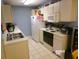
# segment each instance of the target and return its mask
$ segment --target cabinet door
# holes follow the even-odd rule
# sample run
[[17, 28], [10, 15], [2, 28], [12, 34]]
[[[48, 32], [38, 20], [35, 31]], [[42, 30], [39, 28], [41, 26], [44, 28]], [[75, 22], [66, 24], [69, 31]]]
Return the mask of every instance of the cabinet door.
[[35, 14], [35, 10], [32, 10], [31, 14], [32, 12], [32, 16], [35, 16], [36, 12]]
[[71, 16], [72, 18], [71, 17], [72, 21], [74, 21], [78, 20], [78, 0], [72, 0], [72, 7], [71, 11], [72, 10]]
[[[5, 42], [1, 41], [1, 59], [5, 59], [5, 52], [4, 47], [4, 43]], [[2, 39], [2, 38], [1, 37], [1, 39]]]
[[60, 5], [61, 11], [61, 21], [64, 22], [71, 22], [76, 20], [77, 18], [77, 0], [62, 0], [61, 3], [61, 7]]
[[49, 10], [48, 14], [49, 16], [53, 16], [54, 14], [54, 4], [50, 4], [49, 7], [48, 12]]
[[19, 42], [8, 44], [5, 45], [5, 49], [6, 59], [29, 59], [29, 55], [28, 46], [28, 42], [26, 41], [21, 41], [23, 42]]
[[55, 3], [54, 4], [54, 16], [55, 22], [59, 22], [60, 18], [60, 1]]
[[50, 4], [48, 10], [48, 20], [50, 20], [54, 22], [55, 22], [54, 15], [54, 4]]
[[44, 8], [42, 8], [44, 7], [40, 8], [41, 12], [41, 14], [44, 14]]
[[72, 20], [70, 19], [71, 15], [71, 11], [72, 5], [71, 7], [72, 3], [71, 0], [62, 0], [61, 3], [61, 20], [62, 22], [66, 21], [64, 22], [68, 21]]
[[48, 8], [50, 7], [47, 6], [45, 7], [44, 8], [44, 20], [48, 20]]
[[67, 45], [67, 36], [61, 36], [61, 34], [57, 35], [55, 33], [53, 43], [53, 50], [65, 50]]
[[12, 11], [11, 10], [11, 6], [7, 5], [3, 5], [1, 6], [2, 8], [2, 15], [5, 23], [8, 22], [13, 22]]
[[38, 10], [40, 9], [33, 9], [32, 12], [32, 16], [38, 15]]

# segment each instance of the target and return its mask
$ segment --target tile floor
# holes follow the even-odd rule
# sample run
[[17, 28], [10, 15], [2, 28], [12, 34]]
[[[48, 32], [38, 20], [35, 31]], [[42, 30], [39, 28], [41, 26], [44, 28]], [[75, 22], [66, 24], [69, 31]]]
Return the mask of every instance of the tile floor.
[[51, 52], [40, 43], [33, 41], [35, 40], [30, 39], [28, 40], [29, 44], [29, 51], [30, 59], [60, 59], [60, 58]]

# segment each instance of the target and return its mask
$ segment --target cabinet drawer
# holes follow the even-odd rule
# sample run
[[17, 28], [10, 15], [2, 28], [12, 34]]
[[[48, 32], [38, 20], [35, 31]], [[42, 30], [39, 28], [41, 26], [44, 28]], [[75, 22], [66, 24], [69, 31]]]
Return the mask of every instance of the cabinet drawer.
[[54, 35], [54, 39], [67, 39], [67, 36], [66, 36]]

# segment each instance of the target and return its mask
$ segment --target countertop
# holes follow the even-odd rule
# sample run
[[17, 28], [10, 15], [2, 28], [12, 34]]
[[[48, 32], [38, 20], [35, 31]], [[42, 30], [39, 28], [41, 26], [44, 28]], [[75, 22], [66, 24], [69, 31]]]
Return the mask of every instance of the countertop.
[[40, 30], [48, 32], [52, 34], [58, 35], [61, 36], [67, 36], [67, 34], [64, 34], [59, 31], [52, 32], [48, 29], [47, 31], [47, 28], [41, 28]]
[[9, 32], [12, 33], [22, 33], [22, 34], [24, 37], [24, 38], [15, 39], [13, 40], [7, 41], [7, 37], [6, 39], [8, 32], [6, 31], [5, 30], [4, 34], [2, 34], [2, 39], [4, 43], [4, 45], [9, 44], [15, 43], [23, 41], [27, 41], [28, 37], [26, 37], [25, 36], [22, 31], [16, 26], [15, 27], [14, 32]]

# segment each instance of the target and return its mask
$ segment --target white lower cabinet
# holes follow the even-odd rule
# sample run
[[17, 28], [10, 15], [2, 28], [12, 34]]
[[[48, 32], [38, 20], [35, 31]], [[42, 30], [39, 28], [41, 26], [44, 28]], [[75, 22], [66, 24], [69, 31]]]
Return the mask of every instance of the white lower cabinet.
[[6, 59], [29, 59], [29, 55], [28, 46], [28, 42], [26, 41], [22, 41], [20, 42], [19, 42], [8, 44], [5, 45], [5, 53]]
[[53, 46], [53, 51], [60, 50], [65, 50], [66, 49], [67, 41], [67, 36], [60, 35], [58, 34], [59, 35], [54, 35]]
[[40, 30], [40, 42], [43, 43], [43, 30]]
[[1, 59], [5, 59], [5, 55], [4, 46], [2, 39], [1, 41]]

